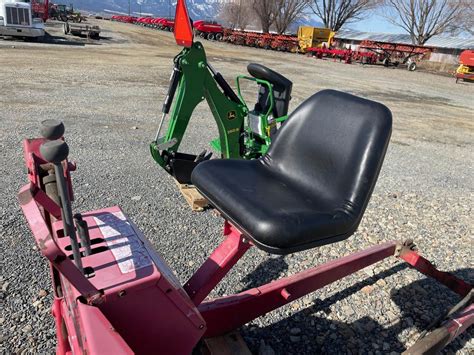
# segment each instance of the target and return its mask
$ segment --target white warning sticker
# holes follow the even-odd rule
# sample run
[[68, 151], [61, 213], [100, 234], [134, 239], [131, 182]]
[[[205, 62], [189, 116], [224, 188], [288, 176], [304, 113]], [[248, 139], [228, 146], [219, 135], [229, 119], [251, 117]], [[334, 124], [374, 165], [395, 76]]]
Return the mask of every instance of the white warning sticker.
[[111, 251], [122, 273], [128, 273], [150, 265], [153, 263], [146, 249], [141, 241], [137, 236], [133, 228], [127, 220], [125, 216], [122, 212], [114, 212], [112, 213], [105, 213], [93, 218], [94, 219], [102, 234], [108, 247]]

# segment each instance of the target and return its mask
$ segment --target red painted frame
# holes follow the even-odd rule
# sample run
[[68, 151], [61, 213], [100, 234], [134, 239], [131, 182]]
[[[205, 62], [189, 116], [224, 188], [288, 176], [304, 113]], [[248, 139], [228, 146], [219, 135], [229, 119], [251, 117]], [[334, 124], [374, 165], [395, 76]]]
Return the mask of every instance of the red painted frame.
[[[149, 275], [141, 277], [138, 272], [133, 280], [112, 270], [103, 275], [108, 281], [112, 275], [116, 278], [126, 279], [128, 290], [141, 291], [119, 303], [116, 296], [121, 297], [115, 285], [104, 289], [95, 286], [104, 284], [101, 272], [91, 281], [79, 272], [67, 253], [66, 238], [58, 238], [58, 230], [62, 226], [60, 208], [42, 189], [38, 166], [45, 163], [38, 154], [40, 140], [25, 141], [25, 158], [29, 173], [30, 183], [20, 190], [19, 197], [20, 203], [41, 252], [50, 262], [54, 285], [59, 278], [65, 295], [56, 294], [51, 313], [55, 316], [58, 340], [57, 354], [65, 354], [71, 351], [92, 353], [113, 350], [113, 354], [130, 354], [134, 349], [128, 340], [133, 333], [133, 344], [142, 344], [150, 340], [131, 322], [116, 314], [126, 310], [142, 314], [149, 319], [144, 321], [148, 325], [151, 317], [156, 317], [156, 324], [147, 328], [154, 329], [154, 336], [168, 332], [161, 341], [160, 353], [170, 352], [173, 344], [185, 344], [188, 349], [197, 344], [199, 338], [220, 335], [239, 327], [258, 317], [353, 273], [391, 256], [399, 257], [422, 273], [435, 279], [463, 297], [472, 291], [472, 286], [451, 274], [437, 270], [431, 263], [413, 250], [413, 244], [409, 242], [401, 243], [394, 241], [375, 246], [240, 293], [211, 300], [206, 300], [209, 294], [253, 244], [244, 234], [228, 222], [224, 224], [224, 240], [182, 288], [164, 262], [156, 256]], [[474, 308], [469, 304], [435, 330], [444, 333], [442, 345], [447, 344], [474, 323]], [[109, 255], [97, 256], [102, 263], [107, 258], [107, 267], [116, 267]], [[147, 292], [153, 297], [147, 297], [155, 303], [141, 303], [137, 298]], [[115, 208], [83, 213], [86, 218], [105, 211], [120, 210]], [[89, 224], [90, 234], [98, 237], [100, 232], [95, 224]], [[156, 254], [144, 237], [140, 237], [150, 255]], [[68, 185], [72, 196], [72, 187], [69, 176], [70, 169], [66, 169]], [[46, 214], [54, 216], [59, 220], [51, 224]], [[121, 327], [120, 332], [111, 325], [118, 320]], [[422, 342], [439, 341], [428, 336]], [[155, 273], [157, 281], [149, 282]], [[156, 328], [161, 326], [162, 332], [156, 333]], [[161, 291], [155, 289], [161, 283]], [[148, 347], [149, 352], [157, 348]], [[175, 323], [172, 327], [166, 324]], [[183, 317], [174, 319], [169, 317]]]

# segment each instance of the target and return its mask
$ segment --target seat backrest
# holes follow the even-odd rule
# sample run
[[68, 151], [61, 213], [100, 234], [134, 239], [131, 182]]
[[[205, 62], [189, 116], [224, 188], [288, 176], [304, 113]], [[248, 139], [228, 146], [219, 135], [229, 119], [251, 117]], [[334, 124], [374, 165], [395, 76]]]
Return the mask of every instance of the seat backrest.
[[[254, 63], [250, 63], [247, 67], [249, 73], [256, 78], [268, 81], [273, 85], [274, 105], [272, 114], [274, 118], [278, 118], [287, 115], [290, 99], [291, 101], [292, 82], [282, 75], [260, 64]], [[268, 87], [261, 85], [259, 85], [258, 99], [256, 104], [254, 110], [261, 113], [267, 113], [270, 104]]]
[[334, 202], [334, 208], [348, 214], [362, 214], [366, 206], [376, 182], [385, 154], [391, 134], [392, 118], [390, 110], [382, 104], [345, 93], [332, 90], [324, 90], [313, 95], [297, 108], [277, 133], [267, 154], [262, 159], [262, 163], [270, 165], [310, 196]]

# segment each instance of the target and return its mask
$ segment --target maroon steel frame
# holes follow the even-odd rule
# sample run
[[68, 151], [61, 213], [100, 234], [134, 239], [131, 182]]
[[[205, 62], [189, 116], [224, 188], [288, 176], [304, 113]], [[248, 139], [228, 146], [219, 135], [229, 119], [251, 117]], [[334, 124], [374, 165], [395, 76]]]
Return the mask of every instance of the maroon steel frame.
[[[200, 337], [211, 337], [223, 334], [239, 327], [258, 317], [390, 256], [399, 257], [422, 273], [437, 280], [463, 297], [472, 292], [472, 286], [451, 274], [437, 270], [432, 264], [417, 253], [410, 241], [403, 243], [392, 241], [337, 259], [285, 278], [229, 296], [207, 299], [208, 295], [253, 244], [250, 239], [227, 221], [224, 225], [224, 240], [182, 288], [177, 282], [171, 272], [142, 235], [138, 237], [154, 262], [147, 273], [137, 271], [133, 274], [121, 274], [117, 270], [117, 262], [103, 242], [102, 249], [93, 255], [84, 258], [84, 265], [96, 266], [96, 277], [89, 279], [81, 274], [70, 259], [66, 238], [61, 238], [59, 232], [62, 227], [60, 208], [43, 190], [39, 173], [39, 166], [45, 163], [37, 151], [42, 140], [28, 140], [24, 145], [30, 183], [21, 189], [19, 196], [20, 203], [42, 254], [50, 261], [54, 285], [61, 283], [63, 295], [56, 294], [52, 309], [56, 322], [58, 343], [57, 354], [65, 354], [71, 351], [93, 353], [112, 349], [115, 354], [130, 354], [139, 344], [141, 352], [179, 353], [175, 345], [180, 343], [182, 349], [193, 348]], [[464, 331], [474, 322], [473, 306], [470, 302], [442, 324], [439, 328], [415, 345], [447, 344]], [[117, 206], [108, 209], [84, 213], [85, 218], [89, 220], [90, 235], [96, 238], [101, 236], [98, 226], [92, 224], [93, 216], [120, 210]], [[136, 330], [136, 323], [128, 319], [130, 312], [143, 315], [144, 330]], [[65, 164], [69, 187], [72, 194], [69, 175], [71, 164]], [[153, 343], [149, 340], [159, 338], [161, 333], [166, 339]], [[144, 298], [153, 304], [140, 302], [142, 295], [150, 295]], [[54, 216], [58, 221], [51, 223], [47, 215]], [[430, 336], [438, 333], [443, 333], [444, 338]], [[110, 285], [112, 278], [121, 281]], [[148, 324], [152, 320], [155, 324]]]

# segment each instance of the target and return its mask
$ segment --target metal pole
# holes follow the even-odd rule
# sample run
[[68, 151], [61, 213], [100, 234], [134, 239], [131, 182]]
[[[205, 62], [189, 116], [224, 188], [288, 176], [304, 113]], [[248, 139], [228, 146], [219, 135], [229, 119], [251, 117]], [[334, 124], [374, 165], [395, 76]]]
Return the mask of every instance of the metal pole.
[[129, 0], [128, 3], [128, 15], [131, 16], [131, 0]]
[[239, 7], [237, 24], [239, 27], [240, 30], [241, 28], [241, 24], [240, 26], [241, 18], [241, 10], [242, 0], [239, 0]]

